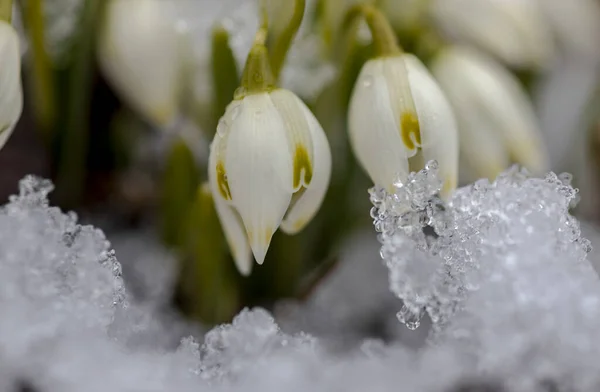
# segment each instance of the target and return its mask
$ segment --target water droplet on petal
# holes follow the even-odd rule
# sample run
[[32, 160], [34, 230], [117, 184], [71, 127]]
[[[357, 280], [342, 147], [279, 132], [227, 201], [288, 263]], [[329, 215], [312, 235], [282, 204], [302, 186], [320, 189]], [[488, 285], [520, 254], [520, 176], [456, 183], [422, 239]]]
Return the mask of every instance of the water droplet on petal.
[[372, 86], [373, 82], [373, 77], [370, 75], [368, 75], [363, 78], [362, 83], [364, 87], [368, 87]]

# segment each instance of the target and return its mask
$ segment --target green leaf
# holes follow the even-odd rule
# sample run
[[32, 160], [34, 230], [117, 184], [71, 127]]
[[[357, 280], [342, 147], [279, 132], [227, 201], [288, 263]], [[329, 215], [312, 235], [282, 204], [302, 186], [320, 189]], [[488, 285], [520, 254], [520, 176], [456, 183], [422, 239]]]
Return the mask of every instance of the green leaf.
[[234, 93], [240, 83], [238, 70], [235, 58], [229, 43], [229, 33], [221, 26], [216, 26], [212, 32], [212, 55], [211, 59], [214, 101], [213, 99], [213, 110], [212, 127], [208, 136], [212, 138], [219, 120], [224, 113], [227, 106], [233, 99]]
[[238, 275], [235, 269], [234, 264], [228, 254], [226, 242], [218, 220], [211, 193], [207, 185], [203, 184], [197, 190], [193, 201], [186, 215], [185, 231], [184, 235], [185, 241], [180, 260], [180, 273], [177, 291], [177, 298], [180, 308], [192, 318], [201, 320], [205, 323], [214, 324], [229, 321], [239, 308], [239, 297], [236, 282]]
[[168, 156], [162, 184], [161, 213], [162, 227], [162, 237], [165, 243], [174, 247], [179, 247], [183, 242], [183, 230], [185, 223], [185, 218], [188, 213], [190, 206], [193, 202], [200, 175], [196, 167], [193, 155], [185, 141], [178, 139], [172, 146]]

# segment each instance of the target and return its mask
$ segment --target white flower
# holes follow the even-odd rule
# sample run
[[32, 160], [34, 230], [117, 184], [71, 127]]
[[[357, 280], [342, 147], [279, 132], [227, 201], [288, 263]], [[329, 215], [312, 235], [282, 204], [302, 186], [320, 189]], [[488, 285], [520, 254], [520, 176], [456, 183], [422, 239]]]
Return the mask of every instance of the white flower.
[[21, 115], [23, 103], [23, 97], [21, 81], [21, 58], [18, 35], [12, 26], [4, 21], [0, 21], [0, 57], [2, 60], [2, 64], [0, 68], [0, 149], [6, 143]]
[[598, 39], [600, 39], [600, 3], [596, 0], [534, 0], [547, 19], [559, 43], [563, 45], [567, 51], [573, 52], [589, 56], [597, 60], [600, 55], [600, 50], [598, 46]]
[[445, 195], [456, 187], [458, 166], [458, 144], [455, 120], [451, 109], [442, 91], [424, 66], [415, 56], [407, 54], [397, 56], [376, 58], [368, 61], [363, 67], [357, 81], [351, 98], [349, 110], [349, 131], [351, 144], [356, 156], [375, 184], [390, 189], [397, 180], [404, 181], [409, 173], [409, 157], [421, 158], [425, 162], [434, 159], [438, 161], [441, 178], [445, 181], [444, 190]]
[[552, 34], [545, 18], [541, 15], [537, 6], [530, 1], [524, 0], [433, 0], [430, 6], [430, 13], [436, 25], [442, 29], [444, 33], [461, 42], [474, 44], [494, 55], [511, 66], [520, 67], [540, 67], [547, 63], [552, 57], [554, 53], [554, 47]]
[[548, 162], [539, 127], [532, 105], [525, 92], [513, 75], [501, 65], [488, 56], [466, 47], [450, 47], [442, 50], [432, 64], [432, 72], [448, 98], [454, 110], [459, 125], [461, 154], [475, 175], [493, 178], [508, 166], [511, 159], [523, 165], [536, 174], [541, 174], [548, 169]]
[[276, 89], [270, 92], [253, 93], [231, 103], [220, 121], [211, 149], [209, 161], [209, 179], [219, 217], [238, 269], [245, 275], [250, 273], [252, 267], [250, 248], [257, 262], [262, 264], [273, 234], [280, 226], [285, 233], [292, 234], [301, 230], [315, 215], [324, 197], [329, 181], [331, 169], [331, 155], [327, 139], [318, 121], [302, 101], [292, 93], [283, 89]]
[[161, 0], [145, 0], [141, 1], [121, 0], [111, 0], [107, 5], [105, 23], [102, 29], [98, 47], [100, 64], [105, 74], [125, 100], [136, 110], [157, 126], [167, 126], [178, 116], [178, 108], [181, 91], [182, 52], [183, 38], [177, 30], [174, 20], [165, 14], [169, 3]]

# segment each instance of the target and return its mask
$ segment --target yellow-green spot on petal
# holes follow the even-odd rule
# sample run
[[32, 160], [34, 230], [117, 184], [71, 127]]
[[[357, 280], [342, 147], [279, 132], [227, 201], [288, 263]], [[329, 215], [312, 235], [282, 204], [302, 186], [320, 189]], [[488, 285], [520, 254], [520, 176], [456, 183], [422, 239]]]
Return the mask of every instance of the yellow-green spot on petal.
[[0, 134], [4, 133], [6, 131], [10, 128], [10, 125], [4, 125], [6, 126], [1, 126], [0, 129]]
[[304, 185], [309, 185], [312, 179], [312, 163], [309, 156], [307, 149], [302, 145], [297, 145], [294, 155], [293, 184], [294, 189], [300, 188], [301, 182], [300, 184], [302, 172], [304, 172]]
[[421, 145], [420, 126], [416, 114], [409, 112], [404, 112], [401, 116], [401, 136], [404, 144], [409, 150], [413, 150]]
[[218, 162], [216, 168], [217, 176], [217, 180], [219, 191], [222, 196], [225, 200], [231, 200], [231, 194], [229, 186], [227, 181], [227, 177], [224, 166], [222, 162]]

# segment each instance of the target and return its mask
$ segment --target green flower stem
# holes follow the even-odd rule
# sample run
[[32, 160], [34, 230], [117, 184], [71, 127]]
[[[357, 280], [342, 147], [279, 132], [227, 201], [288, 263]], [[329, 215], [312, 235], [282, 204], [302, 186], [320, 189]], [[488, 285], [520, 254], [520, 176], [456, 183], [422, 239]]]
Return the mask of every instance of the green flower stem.
[[31, 95], [36, 115], [36, 121], [46, 143], [50, 145], [54, 136], [56, 115], [57, 113], [56, 101], [55, 78], [51, 61], [45, 47], [45, 25], [43, 13], [43, 5], [42, 0], [28, 0], [19, 2], [31, 47], [31, 87], [33, 91]]
[[0, 0], [0, 20], [6, 21], [7, 23], [11, 23], [12, 13], [12, 0]]
[[295, 0], [292, 17], [287, 23], [285, 28], [278, 34], [274, 36], [269, 36], [268, 44], [270, 56], [270, 63], [275, 80], [278, 80], [280, 74], [286, 59], [291, 44], [299, 29], [303, 19], [306, 5], [305, 0]]
[[164, 242], [168, 245], [176, 248], [180, 246], [182, 241], [182, 226], [196, 192], [200, 175], [196, 167], [192, 153], [184, 140], [178, 139], [171, 147], [167, 160], [162, 183], [161, 213], [162, 227], [162, 237]]
[[216, 127], [220, 118], [225, 112], [227, 106], [233, 98], [236, 90], [240, 83], [236, 61], [229, 43], [229, 33], [221, 26], [216, 26], [212, 32], [212, 54], [211, 58], [212, 64], [213, 95], [214, 93], [213, 106], [213, 122], [214, 126], [211, 127], [211, 134], [208, 136], [213, 136]]
[[276, 87], [276, 82], [270, 66], [268, 52], [265, 43], [267, 34], [265, 30], [261, 28], [257, 33], [255, 38], [255, 42], [248, 55], [242, 77], [241, 86], [235, 93], [235, 99], [240, 99], [248, 94], [259, 93], [272, 90]]
[[373, 6], [369, 4], [357, 4], [349, 9], [344, 20], [344, 30], [353, 26], [355, 21], [361, 17], [366, 21], [372, 36], [375, 56], [379, 57], [388, 56], [392, 56], [403, 53], [398, 43], [395, 32], [387, 19], [383, 13]]
[[61, 137], [59, 162], [56, 175], [57, 191], [57, 196], [65, 207], [72, 207], [78, 203], [83, 195], [86, 172], [85, 168], [89, 144], [89, 131], [88, 127], [91, 99], [91, 91], [93, 75], [95, 34], [97, 30], [97, 23], [101, 18], [101, 13], [106, 0], [86, 0], [81, 15], [77, 40], [73, 49], [73, 59], [69, 69], [67, 84], [68, 99], [65, 114], [65, 127]]

